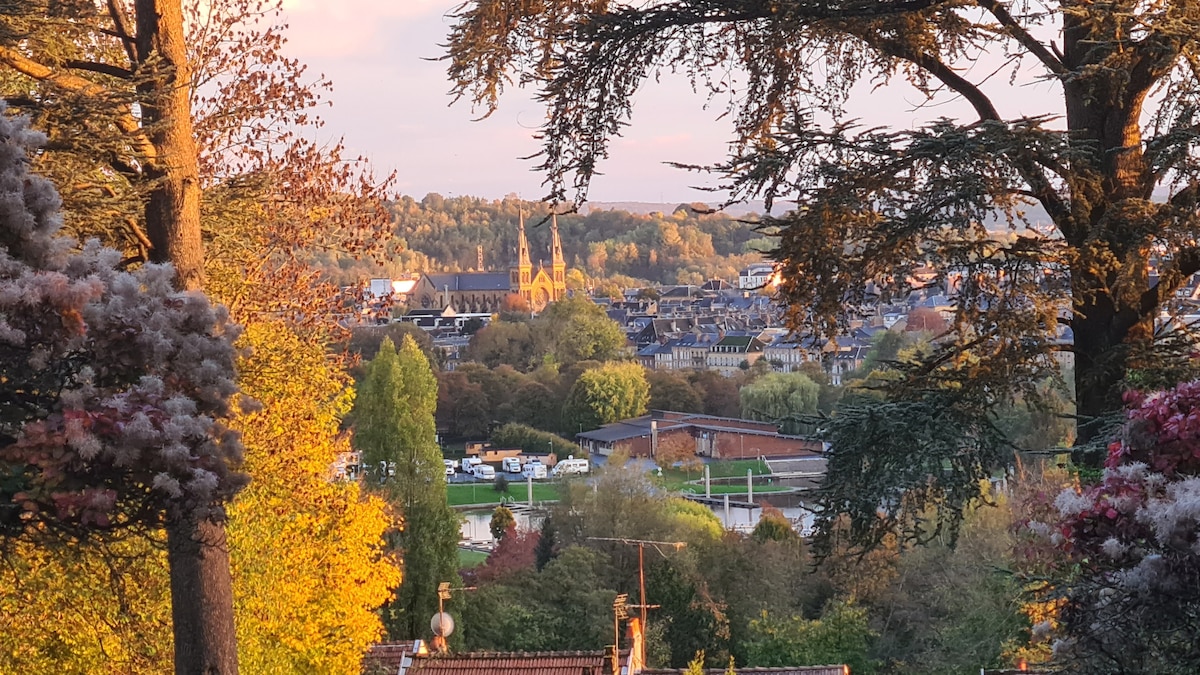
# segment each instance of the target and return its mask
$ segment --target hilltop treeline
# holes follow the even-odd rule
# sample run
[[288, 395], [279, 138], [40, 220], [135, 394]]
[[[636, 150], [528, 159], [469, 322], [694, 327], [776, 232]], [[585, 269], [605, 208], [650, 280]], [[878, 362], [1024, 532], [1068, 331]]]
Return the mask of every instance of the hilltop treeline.
[[[732, 216], [720, 213], [702, 213], [683, 203], [670, 214], [656, 213], [645, 215], [614, 210], [559, 216], [558, 221], [567, 264], [594, 280], [627, 277], [663, 284], [701, 283], [710, 278], [732, 279], [741, 267], [764, 258], [760, 252], [772, 248], [773, 241]], [[372, 262], [326, 256], [328, 272], [342, 284], [368, 277], [419, 271], [463, 271], [477, 269], [477, 247], [483, 246], [484, 269], [506, 270], [515, 257], [518, 217], [523, 207], [533, 261], [549, 260], [550, 237], [547, 204], [523, 202], [514, 197], [498, 200], [430, 194], [419, 200], [405, 196], [390, 204], [394, 233], [388, 257], [381, 268]]]

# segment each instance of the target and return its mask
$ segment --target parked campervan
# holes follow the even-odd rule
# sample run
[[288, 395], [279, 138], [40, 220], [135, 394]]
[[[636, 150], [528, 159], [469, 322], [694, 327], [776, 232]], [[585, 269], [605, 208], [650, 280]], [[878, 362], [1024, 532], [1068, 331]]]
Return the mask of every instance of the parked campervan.
[[534, 461], [526, 464], [522, 469], [522, 477], [538, 480], [547, 478], [547, 469], [545, 465], [540, 462]]
[[586, 459], [569, 458], [558, 462], [554, 468], [552, 473], [557, 476], [584, 474], [588, 473], [590, 469], [589, 461]]
[[492, 466], [485, 464], [479, 464], [474, 467], [472, 472], [476, 480], [494, 480], [496, 476], [495, 470]]
[[522, 469], [520, 459], [517, 457], [505, 457], [502, 461], [502, 468], [505, 472], [512, 473], [521, 473]]
[[469, 456], [462, 459], [461, 462], [461, 470], [465, 473], [473, 473], [474, 468], [482, 464], [482, 460], [478, 457], [473, 457]]

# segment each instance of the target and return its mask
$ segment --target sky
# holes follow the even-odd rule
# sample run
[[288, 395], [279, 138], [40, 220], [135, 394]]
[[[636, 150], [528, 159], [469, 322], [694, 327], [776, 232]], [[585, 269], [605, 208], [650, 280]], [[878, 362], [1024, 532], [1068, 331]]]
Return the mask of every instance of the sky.
[[[512, 193], [534, 200], [546, 194], [542, 175], [531, 170], [536, 162], [523, 158], [540, 150], [534, 135], [546, 112], [526, 91], [509, 91], [492, 117], [479, 121], [467, 102], [451, 103], [444, 63], [428, 60], [440, 56], [458, 0], [285, 0], [285, 19], [289, 25], [287, 52], [333, 81], [332, 107], [322, 111], [329, 139], [343, 138], [350, 152], [368, 157], [378, 175], [396, 171], [398, 192], [419, 198], [432, 191], [446, 196], [469, 195], [495, 199]], [[633, 201], [667, 203], [717, 200], [712, 193], [693, 189], [698, 185], [712, 185], [712, 178], [668, 167], [666, 161], [707, 165], [725, 159], [731, 126], [728, 120], [719, 120], [720, 106], [705, 108], [704, 96], [692, 93], [683, 81], [668, 78], [661, 84], [644, 87], [636, 97], [632, 125], [612, 145], [611, 156], [601, 167], [588, 195], [591, 201]], [[911, 127], [915, 120], [937, 116], [967, 116], [970, 109], [959, 99], [931, 109], [916, 109], [917, 95], [903, 86], [877, 90], [861, 85], [852, 114], [867, 123]], [[1003, 114], [1045, 112], [1048, 84], [1012, 88], [999, 102]]]

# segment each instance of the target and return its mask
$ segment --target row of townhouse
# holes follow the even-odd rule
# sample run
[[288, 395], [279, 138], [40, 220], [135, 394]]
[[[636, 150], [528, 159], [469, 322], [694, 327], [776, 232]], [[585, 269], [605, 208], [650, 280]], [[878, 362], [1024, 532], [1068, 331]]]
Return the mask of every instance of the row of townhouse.
[[812, 336], [795, 336], [780, 328], [759, 332], [713, 331], [696, 329], [664, 336], [663, 341], [641, 347], [637, 352], [638, 361], [649, 370], [711, 370], [730, 376], [763, 360], [776, 372], [797, 372], [807, 363], [818, 363], [827, 371], [835, 384], [840, 384], [844, 377], [861, 366], [870, 347], [872, 337], [879, 329], [859, 329], [835, 339], [819, 339]]

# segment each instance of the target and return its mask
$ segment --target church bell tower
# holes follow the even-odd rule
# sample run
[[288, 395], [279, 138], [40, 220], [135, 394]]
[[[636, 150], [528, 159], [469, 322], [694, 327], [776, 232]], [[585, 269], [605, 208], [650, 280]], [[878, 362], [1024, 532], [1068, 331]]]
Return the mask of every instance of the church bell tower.
[[552, 279], [554, 292], [553, 299], [556, 301], [566, 296], [565, 274], [566, 268], [557, 221], [557, 214], [552, 214], [551, 232], [552, 236], [551, 248], [552, 256]]
[[518, 252], [516, 264], [510, 269], [510, 289], [513, 293], [517, 293], [527, 301], [532, 301], [532, 265], [530, 257], [528, 240], [526, 235], [523, 211], [523, 207], [519, 215], [518, 238]]

